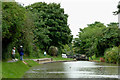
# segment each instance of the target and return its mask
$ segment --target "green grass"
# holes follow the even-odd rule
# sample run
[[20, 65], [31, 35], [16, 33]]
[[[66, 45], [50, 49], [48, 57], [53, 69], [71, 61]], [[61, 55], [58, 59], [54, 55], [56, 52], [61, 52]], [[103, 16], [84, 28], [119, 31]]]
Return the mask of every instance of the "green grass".
[[2, 62], [0, 60], [0, 80], [1, 80], [2, 76]]
[[24, 56], [24, 59], [34, 59], [47, 58], [51, 58], [51, 56], [49, 55], [44, 56], [43, 54], [40, 54], [40, 57], [27, 56]]
[[[6, 62], [2, 62], [2, 78], [21, 78], [24, 74], [24, 73], [30, 69], [30, 67], [22, 62], [23, 61], [18, 61], [16, 62], [9, 62], [11, 63]], [[39, 65], [39, 64], [31, 60], [25, 62], [29, 63], [28, 64], [32, 66]]]
[[71, 58], [62, 58], [60, 55], [55, 57], [53, 56], [48, 55], [44, 56], [42, 53], [40, 57], [24, 57], [24, 59], [36, 59], [47, 58], [51, 58], [55, 61], [58, 61], [61, 60], [59, 61], [64, 60], [74, 60]]
[[[41, 65], [39, 64], [38, 63], [33, 61], [34, 60], [26, 60], [24, 61], [28, 63], [28, 65], [24, 64], [22, 61], [12, 62], [7, 63], [9, 62], [4, 62], [3, 60], [2, 64], [2, 78], [21, 78], [24, 74], [24, 73], [30, 69], [30, 67], [37, 65]], [[59, 61], [66, 60], [72, 60], [74, 59], [67, 58], [63, 58], [60, 56], [54, 57], [47, 55], [48, 56], [41, 55], [41, 57], [40, 58], [38, 57], [39, 58], [33, 57], [25, 57], [24, 55], [24, 59], [34, 59], [48, 58], [52, 58], [54, 62], [55, 61], [57, 61], [61, 60]]]
[[56, 57], [52, 57], [53, 61], [58, 61], [61, 60], [59, 61], [66, 60], [74, 60], [71, 58], [63, 58], [60, 56]]

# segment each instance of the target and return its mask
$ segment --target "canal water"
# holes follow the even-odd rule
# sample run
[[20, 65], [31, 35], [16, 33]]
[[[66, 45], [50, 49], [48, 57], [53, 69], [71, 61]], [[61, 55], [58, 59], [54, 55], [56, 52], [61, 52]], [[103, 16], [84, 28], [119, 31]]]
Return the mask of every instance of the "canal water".
[[54, 63], [42, 64], [38, 66], [33, 67], [28, 71], [27, 71], [23, 77], [26, 78], [108, 78], [106, 79], [111, 78], [116, 78], [117, 80], [118, 76], [118, 66], [115, 64], [110, 64], [101, 62], [97, 62], [83, 61], [75, 61], [71, 62], [66, 62]]

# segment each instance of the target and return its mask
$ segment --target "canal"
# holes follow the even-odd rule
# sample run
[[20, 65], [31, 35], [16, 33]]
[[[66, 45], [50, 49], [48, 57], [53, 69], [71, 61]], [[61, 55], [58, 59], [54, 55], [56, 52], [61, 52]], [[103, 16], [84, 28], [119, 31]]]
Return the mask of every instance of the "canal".
[[118, 78], [118, 66], [115, 64], [110, 64], [101, 62], [97, 62], [83, 61], [74, 61], [72, 62], [68, 62], [54, 63], [42, 64], [38, 66], [33, 67], [28, 71], [27, 71], [23, 77], [26, 78], [107, 78], [105, 79], [115, 78], [114, 80]]

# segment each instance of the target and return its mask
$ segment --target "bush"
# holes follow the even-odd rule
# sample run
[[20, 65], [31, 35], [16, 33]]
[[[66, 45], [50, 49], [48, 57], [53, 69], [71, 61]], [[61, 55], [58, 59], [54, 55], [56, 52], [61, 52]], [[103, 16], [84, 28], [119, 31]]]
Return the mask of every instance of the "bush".
[[48, 54], [52, 56], [57, 56], [58, 52], [58, 48], [54, 46], [51, 46], [49, 49]]
[[104, 54], [105, 58], [105, 61], [109, 63], [118, 63], [119, 56], [118, 51], [118, 47], [112, 47], [114, 48], [110, 48], [105, 51], [105, 56]]

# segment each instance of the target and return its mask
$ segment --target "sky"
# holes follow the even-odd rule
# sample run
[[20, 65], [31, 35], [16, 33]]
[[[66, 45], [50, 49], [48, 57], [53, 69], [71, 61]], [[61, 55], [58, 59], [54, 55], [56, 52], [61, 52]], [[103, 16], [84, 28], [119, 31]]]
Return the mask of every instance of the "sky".
[[113, 12], [116, 11], [117, 11], [117, 7], [119, 0], [15, 0], [15, 1], [25, 5], [25, 6], [28, 5], [32, 4], [36, 2], [40, 2], [53, 3], [53, 2], [55, 3], [59, 3], [61, 4], [61, 8], [64, 8], [65, 14], [68, 14], [69, 15], [68, 20], [68, 24], [72, 32], [71, 32], [74, 38], [78, 37], [75, 35], [78, 35], [79, 29], [80, 28], [84, 29], [82, 28], [87, 27], [87, 24], [91, 24], [95, 22], [96, 21], [98, 21], [104, 23], [106, 25], [110, 23], [111, 22], [118, 22], [118, 16], [113, 15]]

